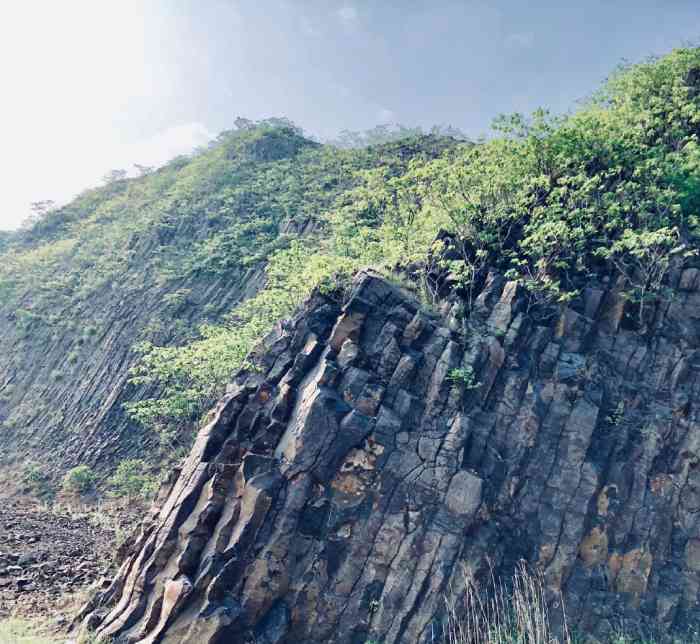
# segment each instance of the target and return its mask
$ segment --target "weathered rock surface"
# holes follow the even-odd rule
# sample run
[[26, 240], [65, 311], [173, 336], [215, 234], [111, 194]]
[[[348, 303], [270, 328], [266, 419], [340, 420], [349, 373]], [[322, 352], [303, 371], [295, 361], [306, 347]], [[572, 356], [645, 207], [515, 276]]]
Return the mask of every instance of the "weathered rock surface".
[[55, 311], [57, 318], [90, 320], [83, 328], [69, 329], [36, 324], [27, 336], [15, 322], [17, 311], [4, 309], [0, 301], [0, 467], [9, 471], [33, 463], [40, 464], [43, 472], [59, 480], [68, 468], [85, 463], [107, 473], [123, 459], [143, 454], [145, 445], [156, 443], [157, 437], [144, 431], [124, 410], [124, 404], [157, 394], [149, 386], [128, 384], [130, 368], [138, 361], [134, 345], [147, 338], [158, 344], [175, 344], [182, 339], [184, 329], [193, 329], [207, 319], [205, 312], [210, 308], [217, 316], [228, 311], [242, 300], [255, 294], [264, 283], [263, 268], [252, 268], [236, 280], [204, 277], [179, 285], [189, 293], [187, 302], [175, 310], [167, 304], [171, 289], [144, 279], [138, 267], [123, 276], [123, 293], [117, 296], [111, 286], [93, 294], [82, 310]]
[[[446, 592], [463, 593], [463, 567], [508, 575], [521, 558], [542, 569], [550, 597], [564, 593], [569, 621], [583, 631], [600, 633], [627, 626], [656, 627], [666, 633], [700, 623], [700, 413], [700, 296], [696, 274], [675, 275], [676, 297], [658, 307], [645, 335], [625, 327], [625, 304], [615, 292], [591, 289], [550, 323], [537, 325], [527, 314], [527, 302], [515, 284], [491, 275], [468, 321], [461, 321], [457, 302], [442, 317], [426, 314], [412, 298], [378, 277], [362, 273], [345, 305], [317, 295], [291, 323], [278, 327], [253, 358], [259, 369], [240, 374], [199, 435], [189, 458], [112, 584], [84, 610], [85, 620], [102, 641], [114, 636], [129, 642], [363, 643], [373, 639], [387, 644], [432, 641], [439, 636]], [[478, 387], [450, 376], [457, 367], [472, 367]]]

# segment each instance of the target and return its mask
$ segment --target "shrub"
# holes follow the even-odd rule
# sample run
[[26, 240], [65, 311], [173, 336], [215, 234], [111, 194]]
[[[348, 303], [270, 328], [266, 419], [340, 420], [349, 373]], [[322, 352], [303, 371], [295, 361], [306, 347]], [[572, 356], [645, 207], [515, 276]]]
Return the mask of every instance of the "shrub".
[[120, 463], [115, 473], [109, 480], [110, 487], [114, 496], [131, 498], [138, 497], [147, 498], [153, 496], [157, 488], [157, 482], [155, 477], [147, 473], [147, 467], [144, 461], [140, 459], [127, 459]]
[[46, 473], [42, 471], [40, 467], [36, 465], [28, 465], [25, 469], [22, 476], [22, 481], [27, 491], [41, 498], [49, 499], [53, 497], [55, 492]]
[[67, 472], [63, 480], [62, 487], [63, 491], [69, 494], [78, 495], [82, 495], [86, 494], [94, 489], [96, 481], [96, 476], [92, 469], [86, 465], [80, 465], [73, 468]]

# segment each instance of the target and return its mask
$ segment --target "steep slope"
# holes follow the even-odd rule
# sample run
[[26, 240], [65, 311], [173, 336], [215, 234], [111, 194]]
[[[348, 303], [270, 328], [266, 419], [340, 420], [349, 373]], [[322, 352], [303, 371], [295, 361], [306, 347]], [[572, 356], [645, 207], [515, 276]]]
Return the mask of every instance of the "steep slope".
[[136, 349], [145, 340], [161, 346], [180, 345], [197, 337], [199, 325], [216, 323], [264, 286], [266, 261], [296, 238], [313, 237], [324, 222], [324, 214], [343, 195], [362, 182], [360, 172], [374, 168], [399, 176], [412, 158], [437, 156], [451, 142], [431, 137], [364, 150], [341, 151], [309, 141], [285, 121], [271, 121], [222, 134], [210, 147], [191, 158], [180, 158], [137, 179], [114, 178], [105, 187], [85, 193], [70, 205], [50, 213], [26, 231], [0, 239], [0, 454], [6, 467], [25, 467], [32, 462], [44, 477], [57, 478], [69, 467], [85, 462], [104, 476], [122, 459], [138, 453], [156, 462], [172, 453], [181, 441], [188, 446], [189, 429], [213, 401], [202, 394], [201, 400], [184, 402], [182, 412], [165, 437], [154, 424], [142, 426], [125, 412], [125, 404], [160, 396], [163, 383], [129, 384], [130, 370], [139, 358]]
[[582, 632], [612, 635], [619, 627], [634, 632], [682, 632], [699, 623], [700, 575], [700, 414], [700, 269], [677, 271], [669, 279], [678, 297], [655, 308], [648, 336], [625, 327], [625, 299], [618, 288], [588, 289], [548, 323], [537, 323], [527, 314], [528, 298], [518, 284], [491, 273], [468, 321], [460, 320], [461, 301], [446, 302], [442, 315], [427, 314], [413, 298], [374, 274], [360, 274], [346, 303], [316, 295], [291, 322], [270, 334], [254, 358], [255, 369], [240, 374], [204, 429], [160, 509], [109, 589], [92, 603], [86, 622], [100, 637], [124, 636], [126, 641], [159, 642], [431, 642], [440, 637], [447, 594], [464, 592], [464, 567], [478, 576], [509, 574], [521, 557], [542, 569], [551, 600], [563, 593], [570, 623]]

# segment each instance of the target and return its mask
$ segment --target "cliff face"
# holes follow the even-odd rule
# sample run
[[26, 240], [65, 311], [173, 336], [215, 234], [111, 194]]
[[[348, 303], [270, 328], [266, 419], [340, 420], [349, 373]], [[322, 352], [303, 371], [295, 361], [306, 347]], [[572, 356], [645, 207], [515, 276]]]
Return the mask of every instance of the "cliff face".
[[606, 633], [620, 627], [640, 626], [679, 631], [700, 620], [700, 458], [699, 401], [700, 271], [688, 269], [671, 277], [676, 296], [657, 307], [646, 336], [626, 327], [624, 299], [614, 290], [589, 289], [555, 320], [537, 324], [527, 313], [527, 299], [515, 283], [491, 274], [468, 320], [460, 319], [460, 302], [447, 303], [441, 315], [427, 314], [410, 296], [373, 274], [360, 274], [346, 303], [316, 295], [291, 323], [279, 327], [253, 356], [256, 369], [240, 374], [198, 437], [194, 448], [109, 589], [93, 599], [83, 616], [102, 641], [113, 635], [135, 642], [339, 642], [428, 642], [439, 633], [446, 593], [463, 594], [465, 566], [481, 577], [492, 565], [497, 575], [508, 575], [521, 558], [542, 570], [556, 619], [558, 591], [563, 593], [569, 622], [586, 632]]
[[264, 282], [264, 270], [252, 270], [235, 284], [226, 278], [207, 277], [180, 282], [178, 286], [189, 291], [188, 303], [175, 312], [167, 303], [167, 297], [174, 289], [171, 284], [165, 287], [150, 280], [131, 293], [128, 285], [143, 281], [143, 276], [137, 268], [122, 276], [121, 283], [93, 294], [82, 310], [68, 309], [60, 312], [63, 318], [78, 321], [73, 330], [34, 323], [28, 335], [17, 323], [17, 310], [0, 310], [0, 422], [0, 448], [5, 463], [42, 463], [47, 474], [55, 474], [80, 463], [98, 466], [106, 472], [120, 459], [143, 448], [141, 441], [156, 442], [157, 437], [145, 431], [125, 413], [124, 404], [154, 393], [147, 388], [128, 385], [129, 371], [136, 361], [135, 345], [149, 335], [149, 329], [155, 322], [162, 325], [161, 341], [175, 343], [183, 338], [182, 328], [192, 330], [207, 318], [202, 312], [212, 307], [220, 314], [231, 309], [243, 298], [254, 294]]

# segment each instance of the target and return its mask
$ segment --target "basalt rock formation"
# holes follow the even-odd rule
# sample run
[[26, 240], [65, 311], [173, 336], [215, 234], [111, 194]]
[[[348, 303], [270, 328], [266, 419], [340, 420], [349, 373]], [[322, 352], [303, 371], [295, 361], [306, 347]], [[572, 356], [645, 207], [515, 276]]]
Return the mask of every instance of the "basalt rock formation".
[[252, 356], [256, 368], [239, 374], [197, 439], [195, 446], [109, 588], [92, 599], [83, 616], [100, 641], [154, 642], [363, 643], [371, 639], [385, 644], [437, 641], [448, 592], [458, 598], [464, 591], [464, 573], [509, 575], [521, 559], [542, 570], [556, 620], [559, 592], [563, 593], [569, 625], [598, 635], [629, 625], [677, 632], [700, 622], [700, 409], [700, 270], [686, 269], [671, 276], [675, 296], [658, 305], [644, 334], [627, 322], [625, 300], [612, 284], [586, 290], [554, 319], [538, 322], [527, 312], [528, 300], [517, 284], [491, 273], [466, 320], [459, 300], [447, 301], [440, 314], [427, 313], [411, 296], [374, 274], [361, 273], [345, 303], [316, 294], [292, 321], [279, 326]]
[[[94, 327], [97, 335], [89, 338], [49, 327], [32, 329], [31, 340], [23, 339], [12, 324], [13, 312], [4, 317], [0, 311], [0, 442], [0, 460], [17, 464], [42, 463], [48, 476], [59, 478], [70, 467], [80, 464], [95, 466], [108, 473], [120, 459], [143, 452], [144, 440], [153, 445], [157, 438], [146, 435], [136, 422], [125, 413], [124, 405], [154, 393], [149, 388], [129, 385], [129, 369], [136, 363], [135, 347], [154, 320], [168, 315], [166, 302], [170, 289], [150, 284], [133, 295], [115, 297], [113, 289], [107, 288], [92, 296], [86, 308], [99, 312], [100, 324]], [[195, 328], [203, 321], [202, 310], [207, 306], [215, 306], [218, 312], [232, 308], [244, 298], [255, 294], [264, 282], [264, 271], [259, 268], [251, 271], [237, 283], [224, 279], [199, 280], [185, 286], [191, 286], [190, 302], [178, 315], [183, 328]], [[140, 280], [138, 268], [124, 276], [124, 283]], [[10, 425], [1, 422], [14, 416], [18, 420]], [[178, 335], [174, 333], [167, 341], [174, 342]], [[72, 315], [88, 315], [79, 310]]]

